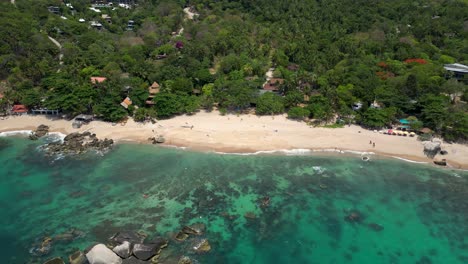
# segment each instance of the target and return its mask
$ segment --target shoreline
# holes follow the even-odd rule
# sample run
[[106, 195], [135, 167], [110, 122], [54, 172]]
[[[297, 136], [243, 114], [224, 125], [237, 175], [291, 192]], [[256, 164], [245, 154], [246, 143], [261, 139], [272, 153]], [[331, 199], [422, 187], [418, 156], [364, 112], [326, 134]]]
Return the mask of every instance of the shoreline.
[[[155, 124], [147, 123], [138, 123], [130, 119], [124, 124], [116, 124], [100, 121], [94, 121], [77, 129], [72, 128], [72, 121], [61, 119], [55, 119], [39, 115], [16, 116], [0, 120], [0, 132], [22, 131], [33, 130], [41, 123], [50, 126], [50, 132], [59, 132], [66, 135], [75, 132], [89, 131], [96, 134], [100, 139], [109, 138], [119, 143], [151, 144], [148, 138], [161, 135], [166, 139], [165, 143], [160, 145], [167, 147], [175, 147], [189, 150], [222, 154], [245, 155], [278, 154], [285, 155], [308, 155], [319, 152], [325, 153], [362, 155], [362, 153], [403, 160], [408, 162], [432, 164], [433, 166], [440, 167], [433, 164], [433, 160], [424, 155], [422, 143], [414, 137], [393, 136], [381, 134], [352, 125], [341, 128], [333, 128], [311, 127], [304, 123], [287, 119], [284, 115], [274, 116], [232, 115], [221, 116], [216, 112], [201, 112], [190, 116], [179, 116], [165, 120], [158, 120]], [[447, 168], [468, 170], [468, 146], [460, 144], [450, 144], [444, 142], [441, 147], [450, 153], [444, 156], [437, 155], [436, 159], [446, 158], [448, 163]], [[371, 146], [370, 141], [375, 142], [375, 147]]]
[[[431, 166], [436, 168], [457, 170], [468, 171], [468, 168], [457, 163], [454, 167], [452, 163], [445, 166], [438, 166], [431, 162], [417, 157], [405, 155], [396, 156], [394, 155], [377, 152], [364, 152], [353, 150], [346, 150], [326, 148], [324, 149], [284, 149], [266, 150], [252, 151], [247, 149], [239, 150], [232, 149], [226, 150], [227, 152], [218, 151], [206, 148], [193, 148], [189, 146], [181, 146], [165, 144], [153, 144], [149, 142], [143, 142], [130, 139], [118, 139], [114, 142], [117, 144], [152, 145], [165, 148], [172, 148], [189, 151], [207, 153], [212, 153], [220, 155], [230, 155], [247, 156], [264, 155], [297, 156], [311, 156], [315, 154], [323, 154], [323, 156], [337, 156], [344, 155], [356, 157], [358, 156], [375, 157], [379, 159], [395, 159], [406, 162], [411, 163]], [[5, 137], [10, 137], [15, 136], [26, 137], [34, 130], [14, 130], [10, 131], [0, 131], [0, 138]], [[63, 138], [68, 134], [57, 131], [50, 131], [47, 135], [57, 135], [62, 138]], [[373, 161], [371, 157], [369, 161]]]

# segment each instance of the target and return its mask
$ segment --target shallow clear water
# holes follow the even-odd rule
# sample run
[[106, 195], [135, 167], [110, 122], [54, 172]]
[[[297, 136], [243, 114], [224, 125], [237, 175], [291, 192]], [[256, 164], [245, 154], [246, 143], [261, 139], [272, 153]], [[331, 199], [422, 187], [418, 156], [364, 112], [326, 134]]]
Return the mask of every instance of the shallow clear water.
[[[43, 260], [55, 256], [66, 257], [76, 249], [84, 249], [96, 242], [106, 242], [108, 237], [120, 230], [140, 230], [152, 236], [159, 234], [169, 238], [184, 225], [199, 222], [206, 223], [207, 229], [206, 236], [213, 247], [210, 253], [201, 256], [191, 251], [191, 241], [182, 243], [171, 240], [169, 247], [163, 250], [163, 263], [176, 263], [182, 253], [204, 263], [468, 263], [468, 173], [441, 169], [394, 160], [374, 158], [371, 162], [362, 162], [358, 156], [321, 156], [317, 154], [306, 156], [243, 156], [200, 153], [142, 145], [119, 145], [104, 157], [92, 154], [78, 159], [67, 158], [56, 160], [46, 157], [37, 148], [41, 143], [19, 138], [0, 138], [0, 203], [2, 214], [0, 218], [0, 254], [5, 263], [24, 263]], [[30, 255], [29, 251], [33, 244], [47, 236], [53, 237], [65, 232], [73, 227], [85, 235], [74, 240], [54, 242], [51, 253], [41, 259]], [[361, 214], [361, 222], [351, 222], [344, 219], [354, 210]], [[262, 207], [259, 199], [270, 196], [270, 205]]]

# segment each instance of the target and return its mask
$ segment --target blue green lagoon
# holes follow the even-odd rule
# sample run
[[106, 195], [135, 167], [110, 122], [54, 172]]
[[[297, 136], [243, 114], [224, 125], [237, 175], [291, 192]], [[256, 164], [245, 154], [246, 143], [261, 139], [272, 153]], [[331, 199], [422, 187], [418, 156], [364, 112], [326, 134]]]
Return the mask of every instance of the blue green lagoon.
[[[369, 162], [362, 161], [359, 155], [328, 155], [322, 152], [303, 155], [236, 155], [194, 152], [150, 145], [120, 144], [104, 155], [92, 153], [77, 157], [47, 157], [40, 148], [44, 141], [33, 141], [18, 137], [2, 137], [0, 141], [0, 202], [2, 214], [0, 218], [0, 250], [3, 264], [43, 263], [47, 259], [57, 256], [67, 259], [69, 255], [78, 249], [83, 250], [96, 243], [105, 243], [114, 233], [124, 230], [142, 231], [149, 236], [162, 236], [169, 239], [169, 245], [161, 254], [160, 263], [177, 263], [182, 255], [188, 256], [196, 263], [458, 263], [468, 263], [468, 172], [436, 168], [431, 166], [372, 156]], [[204, 254], [193, 253], [191, 241], [179, 242], [172, 238], [182, 227], [194, 223], [203, 223], [207, 226], [204, 236], [211, 245], [211, 251]], [[43, 256], [34, 255], [34, 248], [48, 237], [57, 237], [71, 230], [76, 234], [72, 239], [53, 241], [50, 252]]]

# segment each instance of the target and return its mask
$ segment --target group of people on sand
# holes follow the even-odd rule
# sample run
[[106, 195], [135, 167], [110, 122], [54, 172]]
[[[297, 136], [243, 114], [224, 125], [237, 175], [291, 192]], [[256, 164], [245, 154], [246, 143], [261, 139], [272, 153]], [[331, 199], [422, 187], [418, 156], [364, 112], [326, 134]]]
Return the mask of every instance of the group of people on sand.
[[370, 141], [369, 144], [373, 145], [374, 149], [375, 147], [375, 142]]

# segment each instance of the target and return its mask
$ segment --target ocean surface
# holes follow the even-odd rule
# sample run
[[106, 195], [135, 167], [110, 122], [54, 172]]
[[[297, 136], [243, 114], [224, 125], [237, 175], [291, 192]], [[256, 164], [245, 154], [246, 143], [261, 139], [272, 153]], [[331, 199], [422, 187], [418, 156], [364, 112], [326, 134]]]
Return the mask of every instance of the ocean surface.
[[[176, 263], [182, 255], [189, 256], [196, 263], [463, 263], [468, 263], [468, 172], [445, 169], [372, 156], [369, 162], [362, 161], [360, 155], [329, 155], [318, 153], [307, 155], [257, 155], [247, 156], [200, 153], [149, 145], [121, 144], [105, 155], [92, 153], [79, 157], [47, 157], [40, 149], [41, 141], [32, 141], [17, 137], [2, 137], [0, 141], [0, 249], [1, 263], [41, 263], [46, 259], [56, 256], [66, 257], [77, 249], [84, 250], [95, 243], [104, 242], [117, 231], [128, 230], [144, 232], [150, 237], [160, 235], [171, 240], [161, 256], [161, 263]], [[171, 238], [184, 226], [199, 222], [206, 224], [206, 231], [202, 238], [207, 238], [212, 248], [208, 254], [198, 254], [192, 251], [194, 239], [179, 243]], [[49, 255], [38, 257], [30, 254], [49, 237], [58, 237], [73, 230], [73, 240], [53, 240]]]

